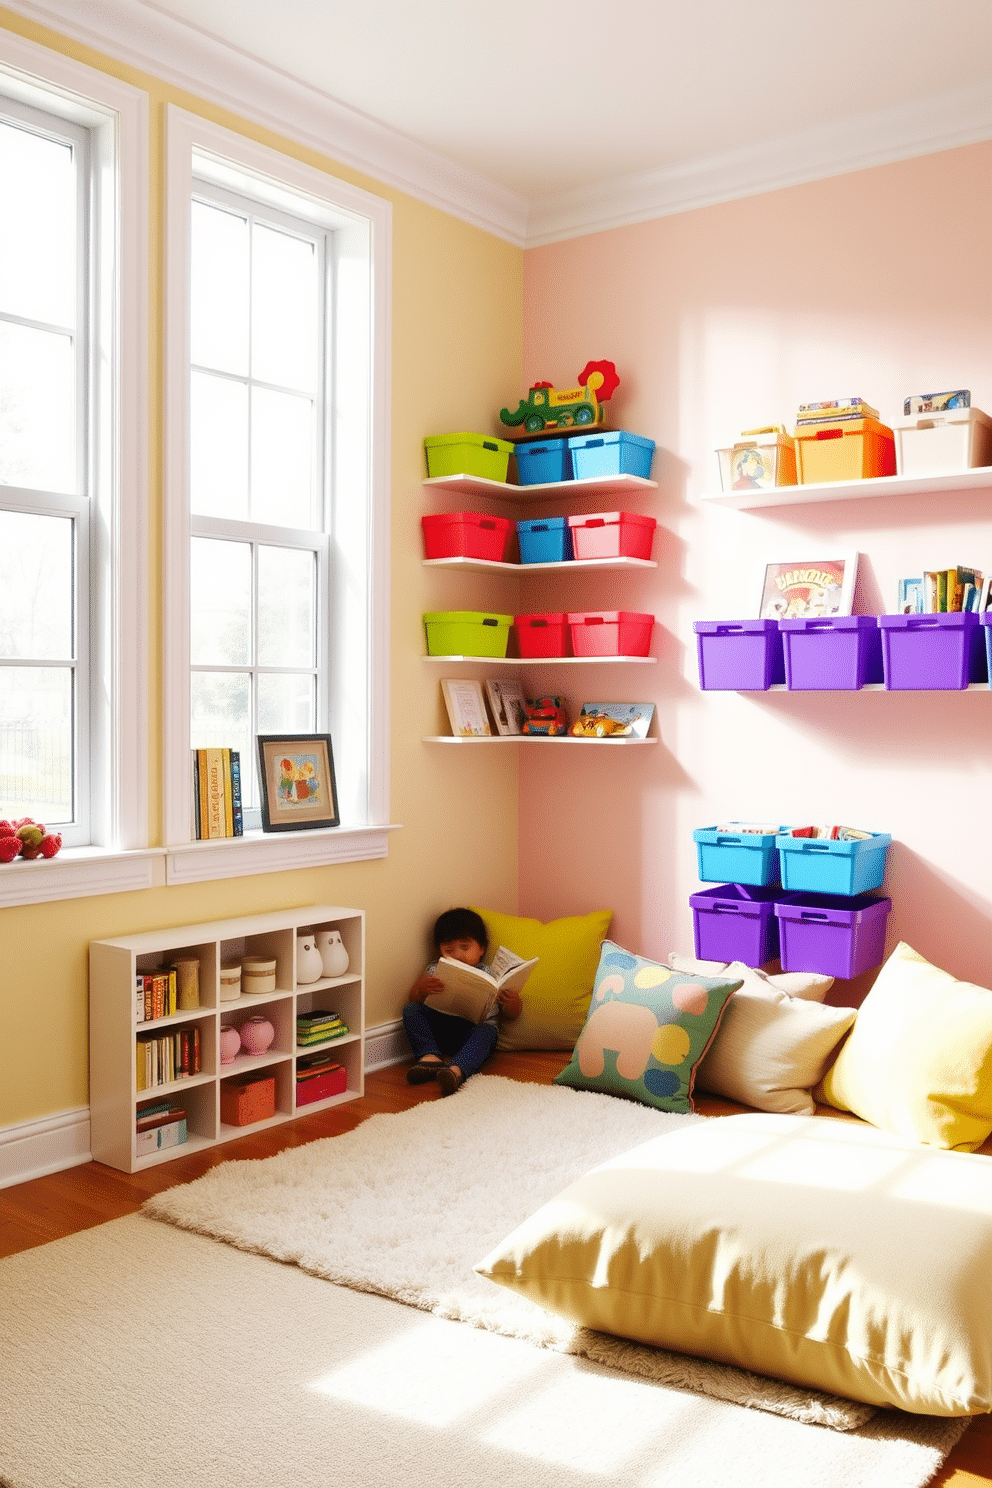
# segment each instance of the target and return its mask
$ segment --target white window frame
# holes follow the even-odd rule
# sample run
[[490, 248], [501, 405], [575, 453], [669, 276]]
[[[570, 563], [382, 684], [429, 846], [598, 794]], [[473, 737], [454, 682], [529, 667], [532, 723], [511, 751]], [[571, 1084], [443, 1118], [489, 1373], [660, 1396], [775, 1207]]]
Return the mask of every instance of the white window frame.
[[148, 98], [142, 91], [18, 36], [5, 32], [0, 72], [0, 90], [5, 96], [87, 128], [93, 153], [91, 220], [95, 282], [90, 460], [95, 471], [91, 513], [93, 566], [89, 611], [90, 669], [90, 845], [64, 848], [56, 858], [40, 864], [14, 863], [0, 873], [0, 907], [151, 887], [161, 876], [155, 852], [148, 849], [148, 634], [147, 611], [148, 347]]
[[[168, 883], [184, 883], [386, 856], [389, 830], [388, 745], [389, 404], [391, 205], [382, 199], [170, 104], [166, 111], [165, 577], [164, 594], [164, 812]], [[202, 179], [299, 215], [301, 199], [316, 223], [335, 229], [337, 287], [332, 358], [331, 492], [335, 554], [330, 609], [331, 731], [343, 825], [339, 828], [246, 836], [210, 842], [192, 841], [189, 606], [189, 340], [190, 212], [196, 181]]]

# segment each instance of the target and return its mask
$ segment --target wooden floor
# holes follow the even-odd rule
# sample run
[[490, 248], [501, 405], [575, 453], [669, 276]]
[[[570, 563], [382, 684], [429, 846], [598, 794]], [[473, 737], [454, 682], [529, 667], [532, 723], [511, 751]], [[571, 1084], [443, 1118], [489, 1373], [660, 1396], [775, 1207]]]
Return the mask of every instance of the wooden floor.
[[[0, 1191], [0, 1258], [35, 1247], [140, 1210], [146, 1198], [160, 1190], [195, 1179], [223, 1160], [267, 1157], [285, 1149], [352, 1129], [371, 1114], [403, 1110], [421, 1100], [442, 1098], [434, 1085], [411, 1087], [405, 1082], [406, 1065], [396, 1065], [372, 1073], [366, 1077], [365, 1095], [360, 1099], [208, 1149], [127, 1175], [94, 1161]], [[977, 1418], [929, 1488], [992, 1488], [992, 1416]], [[567, 1062], [567, 1055], [555, 1053], [497, 1053], [486, 1067], [486, 1073], [550, 1084]], [[720, 1100], [703, 1097], [696, 1104], [703, 1114], [720, 1115], [740, 1109]]]

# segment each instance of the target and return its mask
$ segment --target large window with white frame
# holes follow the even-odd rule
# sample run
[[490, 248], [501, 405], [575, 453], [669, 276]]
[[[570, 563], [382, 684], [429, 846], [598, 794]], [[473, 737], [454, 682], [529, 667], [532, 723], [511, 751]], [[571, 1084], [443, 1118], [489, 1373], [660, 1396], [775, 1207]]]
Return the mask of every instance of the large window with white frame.
[[[386, 769], [387, 409], [389, 204], [180, 110], [168, 110], [167, 578], [166, 601], [167, 834], [172, 882], [280, 866], [286, 843], [261, 838], [256, 761], [257, 734], [331, 733], [342, 827], [308, 844], [294, 832], [293, 860], [317, 862], [383, 854], [388, 819]], [[235, 854], [214, 843], [207, 859], [181, 852], [193, 834], [191, 749], [211, 746], [235, 747], [241, 754], [246, 836]]]
[[[65, 847], [58, 877], [4, 875], [0, 904], [136, 886], [147, 868], [100, 869], [94, 876], [95, 849], [111, 856], [147, 844], [144, 574], [144, 506], [146, 443], [146, 95], [13, 35], [0, 62], [0, 816], [31, 816], [61, 833]], [[86, 864], [69, 865], [73, 848], [87, 848]]]

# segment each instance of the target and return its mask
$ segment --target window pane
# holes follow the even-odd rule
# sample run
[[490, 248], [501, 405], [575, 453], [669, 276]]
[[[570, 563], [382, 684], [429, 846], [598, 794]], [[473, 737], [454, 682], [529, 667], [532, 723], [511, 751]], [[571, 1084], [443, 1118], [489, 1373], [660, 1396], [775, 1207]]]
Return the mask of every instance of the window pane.
[[249, 544], [199, 538], [191, 542], [191, 660], [194, 665], [248, 665], [251, 660], [251, 549]]
[[318, 322], [317, 254], [315, 245], [256, 223], [253, 236], [252, 277], [252, 376], [259, 380], [312, 393], [315, 387]]
[[316, 559], [313, 552], [261, 546], [258, 550], [258, 663], [264, 666], [309, 667], [315, 664]]
[[73, 659], [73, 519], [10, 511], [0, 511], [0, 657], [7, 659]]
[[308, 529], [313, 528], [313, 402], [308, 398], [256, 388], [252, 396], [251, 460], [252, 520]]
[[273, 734], [315, 732], [314, 676], [260, 674], [258, 680], [258, 732]]
[[246, 517], [248, 509], [248, 392], [247, 385], [193, 371], [191, 378], [190, 474], [191, 510], [196, 513], [237, 519]]
[[249, 338], [249, 243], [247, 222], [243, 217], [193, 201], [191, 220], [191, 359], [194, 364], [242, 376], [248, 374]]
[[76, 288], [76, 193], [73, 154], [69, 145], [50, 140], [5, 122], [0, 125], [0, 200], [4, 205], [0, 220], [0, 311], [27, 319], [43, 321], [66, 328], [74, 323]]
[[191, 687], [191, 747], [230, 747], [245, 750], [251, 737], [250, 718], [250, 681], [248, 673], [210, 672], [193, 673]]
[[73, 680], [70, 668], [13, 667], [0, 665], [0, 801], [7, 819], [28, 815], [50, 827], [70, 822], [73, 817], [72, 780], [72, 704]]
[[0, 483], [67, 493], [75, 491], [75, 424], [73, 352], [71, 336], [0, 322]]

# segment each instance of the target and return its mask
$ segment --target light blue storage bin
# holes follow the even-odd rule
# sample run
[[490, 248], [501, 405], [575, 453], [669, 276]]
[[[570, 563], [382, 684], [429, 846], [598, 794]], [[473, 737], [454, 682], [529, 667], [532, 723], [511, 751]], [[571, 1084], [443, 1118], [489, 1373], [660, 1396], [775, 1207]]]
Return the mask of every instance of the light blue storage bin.
[[572, 473], [575, 480], [628, 474], [649, 479], [655, 441], [623, 431], [601, 431], [596, 433], [570, 437], [568, 443], [572, 458]]
[[880, 888], [885, 877], [887, 850], [892, 838], [888, 833], [873, 833], [870, 838], [852, 841], [826, 840], [780, 835], [774, 840], [780, 856], [782, 883], [785, 890], [846, 896], [856, 896]]
[[727, 884], [761, 886], [779, 882], [780, 874], [779, 854], [776, 848], [778, 838], [775, 833], [718, 831], [714, 828], [694, 830], [693, 839], [697, 846], [697, 869], [700, 880]]

